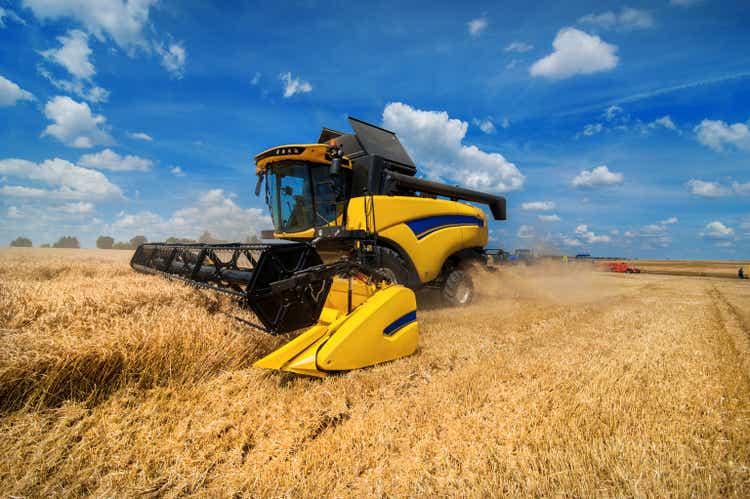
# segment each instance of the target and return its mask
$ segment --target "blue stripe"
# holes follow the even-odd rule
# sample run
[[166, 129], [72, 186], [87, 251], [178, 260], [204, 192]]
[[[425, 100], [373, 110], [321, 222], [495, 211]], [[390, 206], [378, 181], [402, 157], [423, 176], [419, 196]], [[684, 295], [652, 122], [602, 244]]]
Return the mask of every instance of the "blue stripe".
[[383, 330], [383, 334], [390, 336], [392, 335], [405, 326], [411, 323], [416, 321], [416, 310], [409, 312], [393, 322], [389, 325]]
[[480, 227], [484, 227], [484, 221], [480, 218], [474, 216], [460, 215], [442, 215], [427, 217], [406, 222], [407, 225], [419, 240], [434, 232], [441, 229], [458, 226], [475, 225]]

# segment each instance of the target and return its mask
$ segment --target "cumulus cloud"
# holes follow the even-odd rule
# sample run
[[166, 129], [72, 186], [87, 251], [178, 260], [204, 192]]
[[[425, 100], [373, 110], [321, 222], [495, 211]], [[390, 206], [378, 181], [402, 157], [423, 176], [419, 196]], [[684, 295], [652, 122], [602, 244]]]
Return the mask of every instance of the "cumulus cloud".
[[74, 78], [70, 80], [62, 78], [57, 78], [41, 64], [36, 67], [39, 74], [53, 85], [54, 87], [67, 93], [73, 94], [89, 102], [95, 103], [106, 102], [109, 98], [110, 92], [107, 90], [94, 84], [91, 80], [82, 80]]
[[486, 134], [493, 134], [496, 132], [496, 128], [493, 122], [489, 119], [480, 120], [475, 118], [473, 121], [474, 125], [480, 128], [480, 130]]
[[71, 30], [67, 34], [57, 38], [61, 45], [59, 48], [42, 51], [41, 55], [46, 59], [62, 66], [73, 76], [80, 79], [90, 79], [95, 73], [95, 69], [89, 58], [92, 52], [88, 44], [88, 35], [84, 32], [80, 30]]
[[545, 222], [557, 222], [561, 220], [559, 216], [556, 214], [551, 214], [549, 215], [537, 215], [537, 217], [540, 221]]
[[692, 179], [686, 184], [691, 194], [703, 197], [714, 198], [725, 197], [735, 195], [741, 196], [750, 195], [750, 182], [742, 183], [735, 181], [729, 186], [724, 185], [718, 182], [709, 181], [705, 181], [698, 179]]
[[88, 35], [80, 30], [71, 30], [66, 35], [56, 38], [60, 44], [59, 48], [42, 51], [41, 54], [45, 59], [62, 67], [70, 74], [72, 80], [57, 78], [40, 64], [37, 68], [39, 73], [57, 88], [80, 97], [91, 102], [105, 102], [109, 96], [109, 91], [96, 85], [92, 79], [95, 73], [94, 64], [89, 60], [92, 52], [88, 44]]
[[530, 202], [523, 202], [520, 209], [527, 211], [549, 211], [554, 210], [556, 206], [554, 202], [550, 201], [534, 201]]
[[597, 187], [620, 184], [624, 179], [623, 173], [611, 172], [606, 165], [601, 165], [589, 170], [583, 170], [572, 180], [571, 185], [578, 188], [582, 187], [587, 188]]
[[287, 72], [279, 75], [279, 77], [283, 83], [283, 94], [284, 98], [289, 98], [299, 93], [306, 93], [311, 92], [313, 88], [311, 84], [308, 82], [292, 76], [291, 72]]
[[45, 116], [54, 123], [47, 126], [42, 135], [52, 136], [61, 142], [69, 146], [79, 148], [88, 148], [98, 145], [105, 145], [112, 142], [111, 137], [102, 129], [106, 124], [106, 118], [101, 115], [94, 115], [86, 102], [80, 103], [66, 96], [57, 96], [45, 104]]
[[520, 41], [514, 41], [505, 47], [504, 50], [505, 52], [524, 53], [531, 51], [534, 48], [533, 45]]
[[21, 4], [30, 9], [39, 20], [57, 20], [63, 18], [71, 18], [83, 25], [87, 30], [101, 40], [108, 36], [119, 46], [127, 50], [148, 47], [144, 36], [143, 29], [147, 22], [150, 8], [155, 4], [157, 0], [23, 0]]
[[128, 237], [136, 231], [145, 235], [151, 240], [161, 239], [175, 235], [197, 239], [203, 231], [208, 230], [216, 237], [223, 240], [240, 241], [267, 228], [271, 225], [270, 217], [264, 214], [264, 210], [257, 208], [242, 208], [235, 203], [234, 196], [218, 188], [203, 193], [194, 205], [176, 211], [166, 219], [155, 213], [147, 211], [129, 214], [122, 211], [112, 225], [113, 233]]
[[149, 135], [145, 133], [141, 132], [131, 132], [127, 134], [130, 138], [138, 140], [149, 141], [149, 142], [153, 140], [153, 138]]
[[80, 201], [82, 202], [67, 203], [62, 206], [58, 208], [62, 212], [73, 215], [79, 215], [92, 213], [94, 211], [94, 207], [93, 203]]
[[13, 82], [0, 75], [0, 107], [7, 107], [15, 105], [17, 101], [32, 100], [36, 99], [31, 93], [23, 89]]
[[605, 29], [631, 30], [652, 28], [655, 24], [652, 14], [649, 11], [625, 7], [618, 12], [608, 11], [598, 14], [589, 14], [578, 19], [578, 23], [588, 25], [596, 28]]
[[530, 75], [537, 77], [544, 77], [552, 79], [561, 79], [580, 74], [590, 74], [610, 70], [616, 67], [619, 61], [616, 52], [618, 47], [605, 42], [599, 37], [574, 28], [564, 28], [558, 32], [552, 44], [554, 49], [552, 53], [537, 61], [530, 67]]
[[119, 199], [123, 197], [120, 188], [110, 182], [106, 176], [97, 171], [81, 167], [59, 158], [55, 158], [38, 164], [30, 161], [19, 159], [8, 159], [0, 160], [0, 174], [38, 182], [51, 188], [43, 188], [23, 186], [3, 186], [0, 190], [3, 195], [15, 197], [99, 201], [110, 199]]
[[467, 23], [467, 28], [470, 35], [475, 38], [480, 36], [483, 31], [487, 28], [488, 24], [488, 20], [484, 17], [480, 17], [472, 20]]
[[732, 146], [739, 149], [750, 150], [750, 130], [746, 124], [742, 123], [737, 123], [730, 125], [723, 121], [719, 120], [712, 120], [704, 119], [701, 123], [694, 128], [696, 134], [699, 142], [716, 151], [723, 151], [726, 146]]
[[182, 43], [172, 42], [166, 48], [160, 44], [156, 46], [156, 51], [161, 57], [161, 64], [169, 72], [171, 76], [177, 79], [181, 79], [184, 75], [187, 53]]
[[420, 110], [399, 102], [387, 104], [383, 112], [383, 126], [396, 132], [414, 159], [429, 176], [457, 180], [473, 188], [503, 192], [521, 189], [524, 182], [524, 177], [515, 165], [497, 153], [488, 153], [472, 145], [466, 145], [462, 143], [468, 128], [468, 122], [450, 118], [447, 112]]
[[181, 167], [175, 165], [170, 168], [170, 173], [175, 176], [180, 177], [186, 176], [185, 175], [185, 174]]
[[717, 182], [705, 181], [698, 179], [691, 179], [687, 184], [691, 194], [703, 197], [717, 198], [731, 195], [732, 191], [728, 188], [723, 186]]
[[583, 224], [576, 227], [575, 232], [576, 236], [582, 238], [587, 244], [607, 243], [611, 241], [611, 238], [607, 235], [596, 235], [593, 231], [589, 230], [588, 225]]
[[700, 234], [701, 237], [708, 239], [727, 239], [731, 238], [734, 234], [734, 230], [724, 224], [720, 221], [713, 221], [708, 223]]
[[153, 165], [153, 161], [133, 155], [121, 156], [112, 150], [107, 148], [97, 153], [83, 155], [79, 160], [78, 164], [85, 167], [110, 170], [115, 171], [149, 171]]

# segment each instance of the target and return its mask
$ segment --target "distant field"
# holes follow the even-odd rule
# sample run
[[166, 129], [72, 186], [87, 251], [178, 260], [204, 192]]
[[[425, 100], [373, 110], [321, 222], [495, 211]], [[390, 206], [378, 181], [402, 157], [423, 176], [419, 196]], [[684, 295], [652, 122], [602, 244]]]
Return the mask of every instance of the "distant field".
[[750, 269], [750, 261], [689, 261], [667, 260], [638, 260], [629, 262], [634, 266], [640, 268], [642, 272], [657, 274], [712, 277], [737, 277], [737, 272], [740, 267], [744, 268], [746, 275]]
[[[255, 369], [251, 364], [289, 339], [269, 336], [237, 324], [226, 312], [253, 319], [228, 300], [156, 277], [131, 272], [128, 251], [0, 249], [0, 496], [99, 496], [112, 497], [201, 495], [214, 497], [535, 496], [750, 497], [750, 281], [642, 274], [634, 275], [601, 273], [575, 266], [509, 267], [475, 277], [481, 297], [466, 309], [446, 309], [423, 303], [419, 310], [420, 346], [416, 354], [405, 359], [320, 380]], [[714, 262], [665, 262], [685, 272], [714, 266]], [[717, 273], [733, 265], [716, 262]]]

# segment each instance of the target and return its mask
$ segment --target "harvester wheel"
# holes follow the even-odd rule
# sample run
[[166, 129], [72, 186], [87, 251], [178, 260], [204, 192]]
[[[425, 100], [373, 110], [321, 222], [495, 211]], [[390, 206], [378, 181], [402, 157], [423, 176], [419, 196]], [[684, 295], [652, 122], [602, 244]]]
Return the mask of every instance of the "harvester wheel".
[[405, 263], [397, 252], [385, 247], [379, 247], [378, 249], [380, 258], [377, 270], [387, 276], [396, 284], [408, 285], [408, 271], [406, 263]]
[[458, 269], [453, 269], [448, 275], [445, 280], [442, 290], [443, 297], [448, 303], [454, 306], [464, 306], [469, 304], [473, 300], [474, 294], [474, 289], [472, 280], [470, 276], [466, 271]]

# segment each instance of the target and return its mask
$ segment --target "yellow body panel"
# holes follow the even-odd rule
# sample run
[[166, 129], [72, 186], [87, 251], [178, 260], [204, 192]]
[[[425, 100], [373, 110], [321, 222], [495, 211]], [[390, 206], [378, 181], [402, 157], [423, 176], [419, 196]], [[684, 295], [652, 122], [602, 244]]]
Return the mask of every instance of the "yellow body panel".
[[418, 342], [418, 328], [416, 320], [416, 301], [413, 291], [402, 286], [392, 285], [381, 289], [358, 280], [352, 280], [352, 311], [348, 311], [348, 279], [335, 278], [318, 323], [291, 341], [255, 363], [256, 367], [281, 370], [319, 377], [326, 376], [328, 371], [356, 369], [410, 355], [416, 350]]
[[[261, 174], [270, 164], [286, 160], [292, 160], [307, 161], [324, 164], [329, 164], [332, 162], [325, 157], [328, 151], [328, 144], [317, 144], [291, 144], [274, 147], [260, 153], [255, 157], [256, 161], [256, 174]], [[342, 162], [341, 166], [345, 168], [352, 168], [350, 163], [345, 157]]]
[[[392, 241], [404, 250], [413, 263], [421, 282], [426, 283], [438, 277], [446, 259], [456, 252], [466, 248], [485, 247], [488, 237], [487, 222], [484, 210], [465, 203], [446, 200], [406, 196], [372, 196], [375, 212], [375, 220], [378, 237]], [[439, 216], [460, 216], [473, 217], [480, 221], [481, 225], [447, 225], [421, 236], [410, 228], [407, 222]], [[365, 202], [369, 204], [370, 198], [356, 197], [350, 199], [347, 211], [347, 230], [364, 230], [367, 226], [364, 207]], [[295, 233], [276, 233], [274, 237], [298, 240], [313, 239], [315, 235], [313, 228]], [[339, 218], [331, 224], [340, 225], [343, 219]]]

